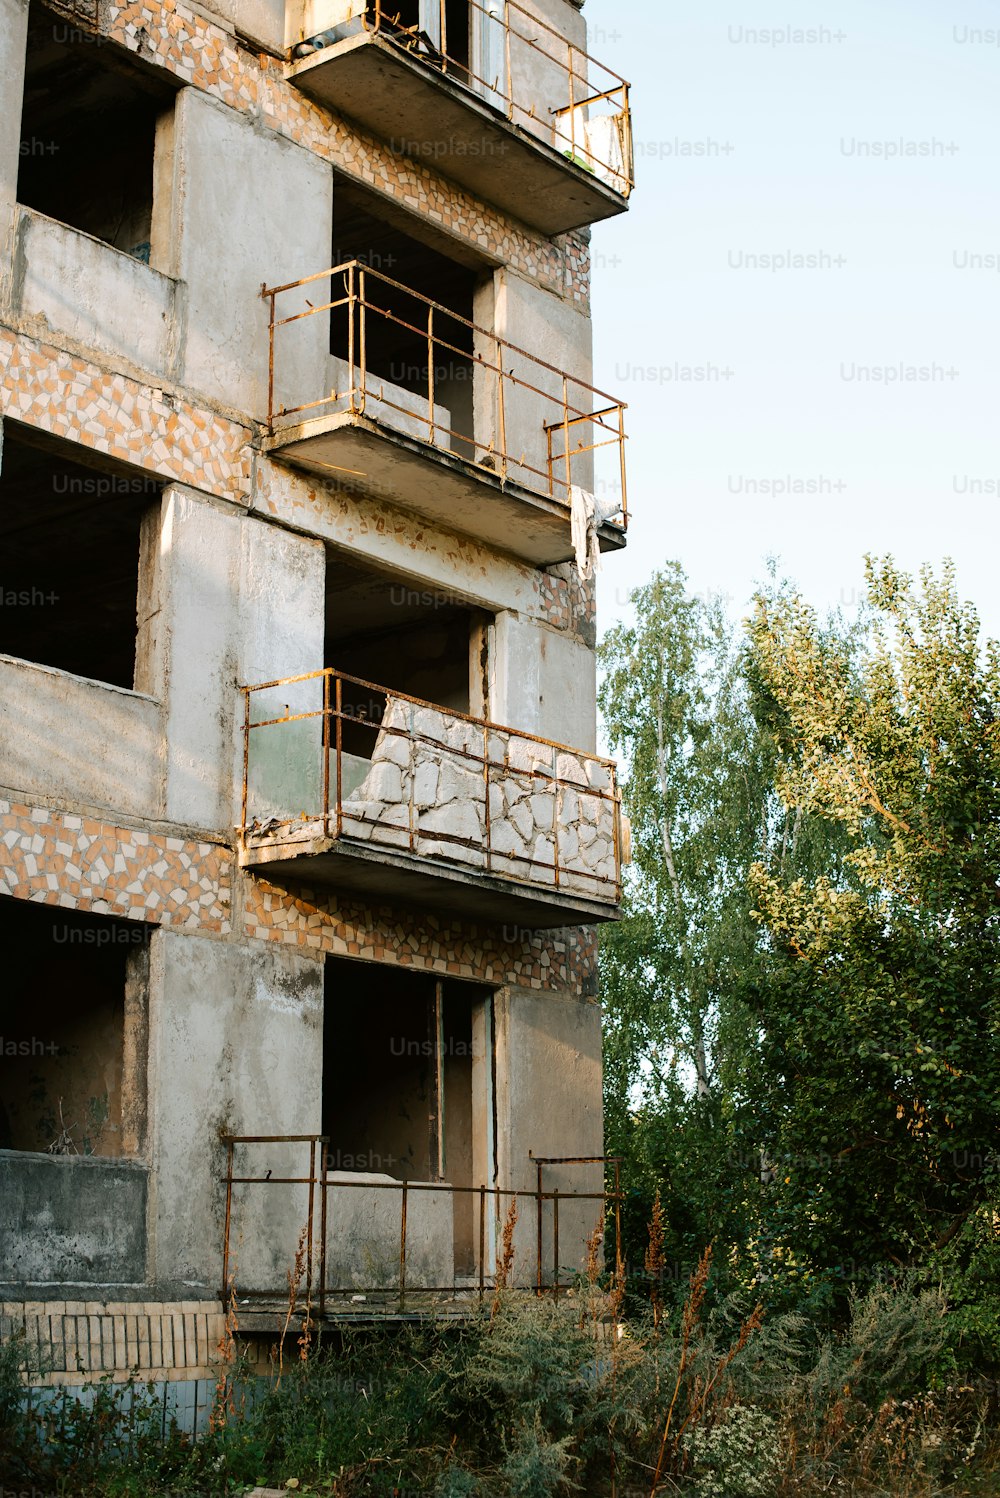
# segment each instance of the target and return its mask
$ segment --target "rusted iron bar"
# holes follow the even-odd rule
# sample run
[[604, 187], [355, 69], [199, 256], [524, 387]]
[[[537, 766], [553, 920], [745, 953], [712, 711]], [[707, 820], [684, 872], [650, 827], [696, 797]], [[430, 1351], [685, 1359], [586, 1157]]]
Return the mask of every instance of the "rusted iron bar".
[[485, 1278], [486, 1234], [486, 1187], [484, 1183], [479, 1189], [480, 1224], [479, 1229], [479, 1304], [481, 1309], [484, 1302]]
[[399, 1303], [401, 1311], [405, 1305], [406, 1283], [406, 1245], [407, 1223], [407, 1200], [408, 1184], [405, 1180], [402, 1184], [401, 1213], [400, 1265], [399, 1286]]
[[[456, 709], [444, 709], [438, 704], [369, 681], [332, 668], [324, 669], [250, 685], [240, 686], [239, 690], [254, 693], [316, 679], [327, 673], [345, 683], [423, 708], [428, 708], [438, 715], [513, 736], [517, 739], [570, 753], [588, 762], [614, 770], [616, 761], [511, 726], [495, 723], [488, 719], [464, 713]], [[315, 712], [288, 716], [250, 724], [255, 728], [319, 715]], [[395, 730], [402, 735], [406, 730]]]
[[306, 1303], [307, 1307], [311, 1305], [313, 1258], [313, 1232], [316, 1168], [316, 1141], [312, 1140], [310, 1144], [310, 1155], [307, 1218], [306, 1261]]
[[555, 1188], [552, 1196], [553, 1208], [553, 1261], [554, 1265], [553, 1288], [554, 1299], [558, 1302], [560, 1283], [559, 1247], [559, 1190]]
[[232, 1204], [234, 1143], [229, 1139], [227, 1146], [226, 1198], [225, 1207], [223, 1266], [223, 1285], [221, 1298], [224, 1310], [228, 1311], [230, 1291], [229, 1280], [230, 1245]]
[[325, 1142], [321, 1145], [321, 1180], [320, 1184], [321, 1202], [320, 1280], [319, 1301], [320, 1316], [325, 1314], [328, 1220], [327, 1185], [328, 1163], [328, 1148]]
[[[383, 283], [440, 313], [449, 320], [470, 330], [493, 342], [498, 340], [497, 332], [465, 318], [450, 308], [390, 277], [365, 265], [360, 260], [348, 261], [292, 282], [264, 290], [263, 295], [274, 296], [347, 271], [353, 266], [357, 272], [358, 288], [351, 298], [420, 336], [425, 330], [407, 323], [385, 308], [379, 308], [368, 301], [366, 287], [369, 280]], [[552, 374], [563, 378], [565, 371], [504, 338], [503, 345], [507, 351], [525, 359]], [[602, 398], [613, 409], [622, 404], [612, 394], [575, 377], [573, 383], [578, 387]], [[292, 315], [288, 322], [315, 315], [326, 307]], [[581, 409], [572, 408], [581, 419], [589, 414]], [[453, 351], [470, 358], [468, 351], [454, 347]], [[284, 325], [280, 319], [275, 322], [276, 327]], [[438, 346], [446, 346], [439, 338]], [[540, 389], [539, 394], [548, 394]]]
[[543, 1204], [542, 1181], [542, 1162], [538, 1162], [537, 1169], [537, 1186], [536, 1190], [537, 1206], [537, 1258], [536, 1295], [541, 1297], [543, 1281]]

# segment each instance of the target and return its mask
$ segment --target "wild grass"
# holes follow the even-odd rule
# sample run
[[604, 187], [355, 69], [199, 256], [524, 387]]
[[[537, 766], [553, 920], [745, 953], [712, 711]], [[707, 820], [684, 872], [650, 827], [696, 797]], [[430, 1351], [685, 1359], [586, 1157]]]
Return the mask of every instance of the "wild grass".
[[[1000, 1491], [996, 1387], [987, 1380], [939, 1374], [948, 1338], [946, 1298], [939, 1289], [901, 1280], [877, 1284], [854, 1298], [842, 1327], [820, 1335], [801, 1314], [768, 1315], [760, 1305], [733, 1296], [711, 1303], [712, 1253], [702, 1254], [682, 1304], [673, 1310], [656, 1287], [662, 1264], [662, 1222], [653, 1214], [646, 1265], [653, 1287], [648, 1310], [636, 1311], [620, 1260], [604, 1269], [600, 1225], [589, 1240], [586, 1271], [558, 1303], [518, 1287], [514, 1255], [516, 1202], [504, 1227], [494, 1302], [465, 1323], [330, 1330], [314, 1320], [299, 1259], [289, 1272], [289, 1311], [271, 1358], [271, 1376], [255, 1385], [231, 1296], [219, 1357], [219, 1381], [209, 1430], [196, 1441], [163, 1418], [161, 1402], [142, 1382], [97, 1381], [84, 1404], [69, 1390], [43, 1415], [25, 1413], [26, 1343], [16, 1334], [0, 1345], [0, 1489], [89, 1498], [243, 1493], [256, 1484], [336, 1498], [423, 1493], [437, 1498], [553, 1498], [574, 1493], [595, 1498], [652, 1498], [679, 1493], [701, 1498], [810, 1498], [833, 1494], [878, 1498], [971, 1498]], [[285, 1345], [295, 1335], [298, 1356], [286, 1356]]]

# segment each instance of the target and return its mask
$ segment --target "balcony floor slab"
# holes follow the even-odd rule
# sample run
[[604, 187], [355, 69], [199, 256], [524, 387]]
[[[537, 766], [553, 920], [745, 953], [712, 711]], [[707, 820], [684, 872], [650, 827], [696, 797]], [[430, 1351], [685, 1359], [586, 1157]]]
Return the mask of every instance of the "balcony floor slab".
[[367, 903], [382, 901], [448, 914], [490, 926], [514, 925], [527, 930], [582, 926], [620, 920], [622, 911], [616, 903], [568, 891], [520, 884], [492, 874], [461, 869], [400, 850], [374, 848], [341, 838], [319, 836], [305, 840], [270, 838], [254, 846], [252, 838], [240, 853], [240, 867], [273, 879], [287, 879], [300, 885], [339, 889]]
[[[479, 465], [364, 416], [344, 413], [312, 418], [295, 425], [282, 426], [263, 442], [270, 456], [337, 482], [355, 491], [413, 511], [446, 528], [467, 534], [536, 566], [552, 565], [573, 559], [569, 508], [565, 503], [500, 478]], [[602, 551], [619, 550], [626, 544], [626, 534], [620, 526], [604, 524], [598, 533]]]
[[402, 154], [415, 156], [471, 192], [550, 238], [627, 211], [627, 198], [531, 132], [516, 125], [459, 82], [427, 66], [384, 37], [366, 32], [333, 44], [288, 66], [286, 77], [323, 106], [351, 118]]

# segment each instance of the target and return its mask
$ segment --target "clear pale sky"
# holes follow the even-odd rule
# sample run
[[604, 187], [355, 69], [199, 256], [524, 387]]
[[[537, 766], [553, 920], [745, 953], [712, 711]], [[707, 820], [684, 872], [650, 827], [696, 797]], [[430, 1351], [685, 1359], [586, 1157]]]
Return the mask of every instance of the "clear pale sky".
[[[981, 0], [841, 0], [836, 6], [775, 0], [758, 7], [733, 0], [586, 0], [592, 53], [632, 82], [638, 183], [629, 215], [594, 229], [595, 384], [628, 401], [631, 538], [626, 553], [606, 559], [600, 582], [602, 629], [625, 612], [627, 593], [668, 557], [684, 563], [694, 592], [723, 594], [740, 618], [770, 553], [818, 608], [851, 607], [863, 585], [863, 553], [891, 551], [909, 569], [952, 556], [963, 595], [975, 601], [988, 632], [1000, 637], [997, 563], [1000, 492], [1000, 7]], [[814, 256], [812, 267], [769, 270], [750, 257]]]

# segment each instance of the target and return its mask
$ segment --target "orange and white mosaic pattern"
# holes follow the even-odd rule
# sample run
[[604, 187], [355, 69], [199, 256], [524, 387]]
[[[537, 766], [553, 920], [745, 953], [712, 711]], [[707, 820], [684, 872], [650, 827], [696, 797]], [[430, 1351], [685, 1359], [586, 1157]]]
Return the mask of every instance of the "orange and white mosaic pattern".
[[0, 326], [0, 393], [4, 415], [116, 459], [225, 498], [248, 503], [252, 469], [249, 428], [137, 382]]
[[230, 850], [214, 845], [122, 826], [92, 818], [0, 800], [0, 893], [35, 902], [205, 933], [222, 934], [230, 932], [230, 894], [233, 859]]
[[278, 941], [314, 952], [408, 967], [438, 975], [540, 990], [579, 991], [596, 970], [597, 937], [591, 928], [553, 933], [480, 929], [424, 914], [418, 924], [395, 918], [391, 911], [372, 913], [331, 893], [303, 891], [299, 896], [250, 877], [244, 886], [246, 931], [253, 938]]
[[[596, 937], [592, 929], [546, 932], [483, 928], [424, 914], [418, 921], [342, 899], [331, 891], [289, 891], [235, 870], [233, 853], [226, 847], [157, 833], [42, 807], [0, 800], [0, 894], [38, 903], [155, 924], [195, 934], [239, 940], [278, 942], [323, 955], [351, 957], [490, 984], [567, 992], [586, 988], [596, 969]], [[233, 878], [238, 879], [237, 913], [233, 913]]]

